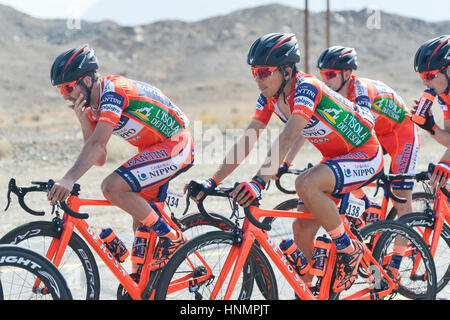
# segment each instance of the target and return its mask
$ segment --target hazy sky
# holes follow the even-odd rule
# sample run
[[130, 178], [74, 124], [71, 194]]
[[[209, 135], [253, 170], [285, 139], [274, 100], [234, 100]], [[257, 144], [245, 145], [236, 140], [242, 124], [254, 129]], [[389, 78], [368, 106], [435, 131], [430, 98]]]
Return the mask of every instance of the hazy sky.
[[[219, 15], [224, 15], [236, 10], [273, 3], [304, 9], [305, 0], [282, 0], [278, 1], [256, 0], [145, 0], [78, 0], [74, 1], [48, 0], [0, 0], [0, 4], [8, 5], [35, 17], [42, 18], [73, 18], [79, 17], [91, 21], [98, 21], [108, 19], [123, 25], [129, 25], [146, 24], [160, 20], [175, 19], [186, 21], [195, 21]], [[366, 7], [376, 7], [387, 12], [418, 18], [429, 21], [435, 21], [450, 20], [450, 0], [330, 0], [332, 10], [360, 10]], [[309, 7], [311, 11], [323, 11], [326, 7], [326, 0], [309, 0]]]

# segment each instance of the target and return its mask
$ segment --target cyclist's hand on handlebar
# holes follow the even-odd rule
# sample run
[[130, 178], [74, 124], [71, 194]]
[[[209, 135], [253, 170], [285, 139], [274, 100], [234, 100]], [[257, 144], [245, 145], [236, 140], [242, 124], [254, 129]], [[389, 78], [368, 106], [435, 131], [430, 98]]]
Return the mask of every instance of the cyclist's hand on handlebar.
[[273, 176], [273, 177], [274, 180], [278, 180], [282, 174], [284, 174], [288, 172], [290, 165], [290, 163], [286, 160], [285, 159], [279, 168], [277, 174]]
[[253, 201], [261, 196], [261, 190], [265, 187], [254, 178], [251, 182], [244, 182], [239, 184], [230, 194], [231, 197], [235, 198], [238, 203], [244, 208], [249, 206]]
[[447, 182], [450, 177], [450, 160], [445, 159], [441, 159], [439, 163], [435, 165], [434, 170], [432, 174], [430, 180], [430, 184], [432, 188], [436, 187], [440, 188], [444, 187], [447, 183]]
[[[212, 191], [216, 188], [218, 184], [218, 180], [214, 176], [210, 178], [203, 181], [201, 181], [197, 182], [201, 185], [202, 191], [199, 192], [196, 197], [191, 196], [190, 198], [197, 203], [204, 197], [205, 193], [211, 192]], [[185, 194], [188, 187], [188, 185], [185, 185], [184, 190]]]
[[56, 201], [63, 201], [69, 196], [74, 184], [74, 182], [70, 180], [66, 179], [62, 179], [60, 180], [55, 182], [52, 188], [48, 191], [47, 196], [48, 200], [50, 201], [51, 205], [54, 205]]

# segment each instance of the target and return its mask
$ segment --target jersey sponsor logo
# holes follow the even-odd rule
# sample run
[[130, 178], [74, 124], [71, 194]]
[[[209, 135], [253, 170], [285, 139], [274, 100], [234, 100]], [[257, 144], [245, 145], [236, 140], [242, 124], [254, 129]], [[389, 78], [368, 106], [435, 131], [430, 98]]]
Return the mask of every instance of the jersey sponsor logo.
[[344, 138], [351, 144], [356, 147], [363, 145], [371, 136], [370, 129], [362, 123], [362, 121], [354, 114], [335, 103], [336, 102], [324, 95], [319, 104], [316, 108], [316, 112], [327, 122]]
[[166, 138], [171, 137], [178, 133], [183, 129], [184, 125], [183, 121], [179, 121], [166, 110], [163, 108], [146, 101], [136, 101], [130, 100], [130, 104], [124, 111], [132, 115], [146, 124], [152, 127]]
[[301, 105], [306, 107], [312, 111], [314, 110], [314, 100], [313, 100], [307, 97], [301, 96], [299, 97], [295, 97], [294, 100], [294, 104], [297, 105]]
[[166, 150], [164, 149], [160, 149], [162, 150], [152, 151], [146, 151], [136, 156], [132, 159], [126, 162], [127, 167], [132, 167], [148, 161], [159, 160], [161, 160], [169, 158], [170, 156]]
[[144, 127], [143, 125], [132, 119], [128, 118], [122, 115], [119, 121], [113, 132], [114, 135], [119, 136], [126, 140], [128, 140], [132, 138], [141, 131]]
[[297, 98], [304, 97], [313, 101], [315, 101], [316, 98], [318, 93], [318, 89], [313, 85], [309, 83], [301, 83], [297, 88], [294, 99], [294, 102]]
[[[312, 142], [311, 138], [322, 138], [332, 133], [332, 130], [327, 126], [323, 123], [319, 121], [320, 120], [315, 117], [313, 117], [309, 123], [307, 125], [302, 131], [302, 135], [309, 139]], [[329, 140], [327, 138], [327, 140], [321, 139], [320, 143], [321, 142], [325, 142]]]
[[364, 107], [370, 110], [371, 106], [372, 106], [372, 102], [370, 98], [366, 95], [361, 95], [363, 96], [357, 96], [357, 98], [355, 100], [356, 104], [362, 107]]
[[171, 176], [176, 173], [179, 168], [177, 165], [170, 161], [166, 161], [166, 162], [159, 164], [131, 170], [134, 176], [136, 176], [140, 183], [142, 187], [151, 183], [159, 181]]
[[379, 97], [375, 99], [372, 105], [373, 109], [380, 114], [385, 116], [390, 119], [400, 124], [405, 118], [406, 114], [406, 110], [397, 103], [393, 97], [388, 97]]
[[400, 157], [399, 161], [399, 165], [398, 172], [401, 173], [407, 173], [408, 171], [408, 165], [410, 164], [410, 160], [412, 156], [413, 150], [413, 145], [410, 143], [406, 143], [403, 151]]
[[359, 178], [370, 177], [374, 175], [376, 171], [374, 167], [368, 164], [360, 164], [352, 166], [345, 164], [342, 167], [342, 169], [346, 178], [354, 177], [355, 178]]
[[260, 96], [259, 96], [257, 101], [256, 108], [257, 109], [261, 111], [263, 111], [264, 107], [267, 103], [267, 100], [261, 93]]
[[101, 110], [104, 111], [110, 111], [118, 115], [120, 115], [121, 114], [124, 100], [124, 97], [119, 94], [115, 92], [107, 92], [102, 95], [100, 102]]

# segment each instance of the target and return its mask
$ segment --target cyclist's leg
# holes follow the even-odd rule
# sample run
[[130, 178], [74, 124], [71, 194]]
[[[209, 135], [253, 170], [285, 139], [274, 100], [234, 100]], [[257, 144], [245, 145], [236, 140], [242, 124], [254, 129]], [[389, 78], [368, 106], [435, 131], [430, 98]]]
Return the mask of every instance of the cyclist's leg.
[[[415, 170], [420, 143], [420, 137], [416, 125], [410, 121], [405, 121], [393, 128], [392, 132], [388, 134], [379, 137], [379, 141], [383, 147], [391, 156], [391, 163], [390, 172], [394, 174], [415, 174]], [[393, 206], [396, 210], [399, 217], [412, 212], [412, 190], [414, 186], [414, 180], [408, 180], [404, 181], [394, 181], [392, 184], [394, 194], [401, 198], [405, 198], [408, 202], [404, 203], [394, 202]], [[395, 240], [394, 245], [394, 250], [389, 269], [392, 273], [397, 274], [406, 247], [409, 243], [405, 238], [397, 236]]]
[[[294, 240], [297, 245], [306, 257], [308, 261], [311, 261], [314, 242], [315, 237], [320, 227], [320, 223], [315, 219], [294, 219], [293, 226]], [[313, 275], [308, 272], [302, 278], [305, 283], [310, 287], [313, 279]], [[305, 205], [299, 203], [298, 211], [308, 211]]]
[[159, 188], [179, 174], [185, 171], [192, 165], [193, 159], [193, 142], [189, 132], [185, 130], [175, 136], [161, 143], [150, 146], [146, 148], [125, 163], [114, 172], [106, 178], [102, 185], [102, 190], [106, 199], [110, 201], [114, 204], [128, 213], [134, 218], [134, 227], [141, 224], [152, 228], [158, 236], [165, 238], [171, 241], [180, 242], [183, 240], [181, 233], [172, 229], [148, 203], [149, 200], [154, 200], [159, 192]]
[[[420, 136], [416, 125], [411, 121], [405, 121], [396, 125], [390, 133], [378, 136], [380, 143], [389, 154], [391, 158], [390, 174], [406, 174], [413, 175], [415, 172], [420, 144]], [[412, 212], [412, 192], [414, 185], [414, 180], [406, 180], [404, 181], [394, 181], [392, 185], [394, 194], [402, 198], [408, 199], [406, 203], [393, 202], [395, 203], [393, 205], [397, 211], [398, 216], [402, 216], [405, 214]]]
[[356, 241], [352, 241], [346, 233], [335, 202], [328, 194], [336, 196], [340, 194], [351, 192], [367, 184], [378, 177], [383, 169], [383, 157], [381, 149], [377, 142], [364, 147], [357, 148], [348, 154], [330, 159], [311, 169], [309, 174], [302, 175], [298, 179], [296, 186], [300, 197], [311, 212], [328, 233], [336, 246], [338, 254], [334, 287], [335, 292], [341, 291], [349, 287], [355, 278], [358, 266], [363, 254], [363, 247]]

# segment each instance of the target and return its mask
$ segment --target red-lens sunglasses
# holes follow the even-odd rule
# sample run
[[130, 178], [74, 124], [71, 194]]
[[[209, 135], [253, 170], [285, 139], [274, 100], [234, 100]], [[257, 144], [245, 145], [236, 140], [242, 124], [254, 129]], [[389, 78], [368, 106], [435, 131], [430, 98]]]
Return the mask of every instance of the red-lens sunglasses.
[[423, 81], [430, 81], [434, 79], [437, 75], [437, 73], [441, 70], [437, 69], [435, 70], [429, 71], [421, 73], [419, 73], [420, 76]]
[[71, 93], [72, 92], [74, 88], [82, 78], [79, 79], [59, 86], [57, 86], [57, 87], [59, 91], [62, 95], [66, 95]]
[[322, 78], [329, 80], [335, 77], [340, 73], [343, 71], [341, 70], [327, 70], [323, 69], [325, 70], [320, 70], [320, 75], [321, 73]]
[[272, 73], [278, 69], [278, 66], [272, 66], [256, 67], [252, 66], [251, 69], [252, 74], [254, 78], [263, 79], [268, 77], [268, 76], [272, 75]]

